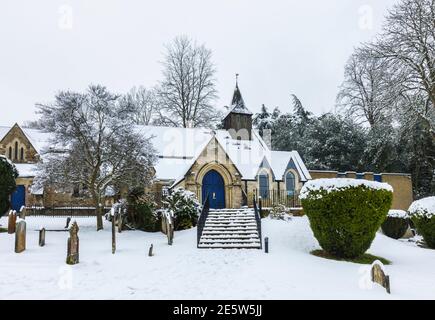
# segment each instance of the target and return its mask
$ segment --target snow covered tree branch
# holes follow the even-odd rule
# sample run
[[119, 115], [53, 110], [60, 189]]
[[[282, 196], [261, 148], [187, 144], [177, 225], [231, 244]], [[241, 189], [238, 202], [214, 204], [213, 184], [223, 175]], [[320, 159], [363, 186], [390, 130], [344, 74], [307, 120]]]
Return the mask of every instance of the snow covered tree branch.
[[102, 229], [102, 200], [109, 187], [119, 190], [123, 187], [130, 188], [147, 185], [152, 179], [154, 172], [152, 168], [155, 160], [154, 150], [150, 142], [135, 132], [134, 119], [133, 115], [135, 111], [130, 104], [120, 103], [120, 96], [110, 93], [105, 87], [97, 85], [91, 85], [86, 93], [78, 93], [67, 91], [58, 93], [53, 104], [39, 106], [41, 116], [40, 121], [45, 130], [54, 134], [53, 150], [48, 150], [44, 153], [43, 158], [36, 181], [40, 186], [59, 188], [67, 190], [78, 184], [84, 185], [97, 209], [97, 230]]
[[165, 79], [160, 83], [159, 96], [161, 105], [159, 109], [159, 118], [158, 123], [168, 125], [186, 127], [209, 126], [220, 119], [220, 113], [212, 106], [212, 102], [217, 98], [217, 92], [215, 86], [215, 68], [212, 62], [212, 52], [203, 45], [198, 45], [186, 37], [182, 36], [176, 38], [172, 43], [166, 46], [167, 50], [166, 56], [163, 63], [164, 67], [163, 75]]

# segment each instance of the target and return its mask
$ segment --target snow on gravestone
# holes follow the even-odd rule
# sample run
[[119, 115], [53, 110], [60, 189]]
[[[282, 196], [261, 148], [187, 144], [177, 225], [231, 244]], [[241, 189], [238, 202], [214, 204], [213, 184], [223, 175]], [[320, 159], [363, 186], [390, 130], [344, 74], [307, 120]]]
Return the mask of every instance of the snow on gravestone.
[[15, 252], [18, 253], [25, 251], [26, 247], [26, 223], [23, 219], [18, 219], [16, 224], [15, 237]]
[[25, 219], [26, 214], [26, 210], [25, 206], [21, 206], [21, 207], [19, 211], [19, 215], [21, 219]]
[[8, 217], [8, 234], [12, 234], [15, 233], [16, 223], [17, 218], [16, 211], [10, 210]]
[[388, 275], [386, 275], [384, 266], [380, 261], [376, 260], [372, 265], [371, 274], [372, 281], [379, 284], [386, 289], [387, 293], [391, 294], [390, 293], [390, 280]]
[[67, 252], [67, 256], [66, 263], [72, 265], [79, 263], [79, 241], [78, 234], [79, 228], [76, 222], [77, 221], [74, 221], [70, 229], [70, 236], [68, 239]]

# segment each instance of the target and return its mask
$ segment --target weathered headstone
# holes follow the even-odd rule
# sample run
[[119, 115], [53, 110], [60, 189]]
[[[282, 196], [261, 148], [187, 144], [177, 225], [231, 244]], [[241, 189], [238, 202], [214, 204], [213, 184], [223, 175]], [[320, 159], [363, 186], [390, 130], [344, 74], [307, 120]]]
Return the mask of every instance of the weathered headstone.
[[264, 240], [265, 242], [265, 253], [269, 253], [269, 238], [267, 237], [266, 236]]
[[8, 217], [8, 234], [12, 234], [15, 233], [16, 223], [17, 218], [16, 213], [15, 211], [10, 210]]
[[173, 243], [174, 232], [174, 228], [173, 217], [169, 214], [168, 213], [166, 221], [167, 223], [166, 229], [167, 231], [168, 245], [172, 245]]
[[162, 215], [161, 222], [162, 234], [163, 232], [166, 236], [167, 234], [167, 224], [165, 215], [164, 212]]
[[116, 221], [117, 216], [115, 214], [113, 208], [112, 209], [111, 213], [112, 235], [112, 254], [114, 254], [116, 250], [116, 231], [115, 227]]
[[118, 224], [118, 232], [121, 233], [122, 231], [122, 227], [123, 217], [121, 208], [119, 208], [118, 217], [117, 226]]
[[66, 224], [64, 228], [67, 229], [68, 229], [71, 219], [71, 217], [67, 217]]
[[69, 236], [68, 241], [67, 254], [66, 263], [72, 265], [79, 263], [79, 241], [78, 234], [79, 228], [76, 222], [74, 221], [70, 228], [69, 233], [70, 231], [70, 238]]
[[372, 265], [371, 274], [372, 281], [379, 284], [386, 289], [387, 293], [391, 294], [390, 289], [390, 281], [389, 276], [385, 274], [384, 270], [383, 265], [381, 262], [377, 261]]
[[19, 211], [19, 214], [20, 218], [24, 220], [26, 216], [26, 210], [25, 206], [22, 206]]
[[26, 248], [26, 223], [23, 219], [18, 219], [16, 224], [15, 237], [15, 253], [19, 253], [23, 252]]
[[39, 246], [43, 247], [44, 245], [45, 247], [45, 236], [46, 232], [45, 228], [41, 228], [39, 231]]
[[153, 245], [152, 243], [149, 249], [149, 254], [148, 254], [150, 257], [153, 256]]

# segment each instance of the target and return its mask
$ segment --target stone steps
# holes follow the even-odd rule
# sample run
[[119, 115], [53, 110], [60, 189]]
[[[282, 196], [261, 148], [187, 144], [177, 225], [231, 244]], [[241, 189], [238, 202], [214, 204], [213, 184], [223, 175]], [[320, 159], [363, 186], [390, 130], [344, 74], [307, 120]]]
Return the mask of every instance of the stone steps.
[[197, 248], [209, 248], [213, 249], [217, 248], [230, 249], [257, 249], [261, 248], [261, 240], [258, 235], [257, 224], [254, 211], [251, 209], [232, 209], [210, 210], [209, 214], [205, 223], [203, 231]]

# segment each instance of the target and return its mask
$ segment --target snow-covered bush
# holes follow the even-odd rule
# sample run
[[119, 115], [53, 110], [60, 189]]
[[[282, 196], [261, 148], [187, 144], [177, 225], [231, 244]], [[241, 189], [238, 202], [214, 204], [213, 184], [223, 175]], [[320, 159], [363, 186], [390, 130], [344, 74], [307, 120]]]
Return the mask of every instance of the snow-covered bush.
[[269, 216], [272, 219], [281, 220], [283, 220], [288, 221], [286, 220], [291, 220], [291, 209], [281, 204], [275, 204], [270, 211]]
[[15, 191], [16, 185], [15, 179], [18, 177], [18, 173], [15, 167], [12, 162], [8, 160], [5, 156], [0, 156], [0, 217], [5, 214], [10, 207], [10, 203], [9, 199], [10, 195]]
[[173, 213], [174, 219], [174, 230], [182, 230], [190, 228], [196, 225], [198, 218], [198, 216], [201, 210], [201, 206], [197, 199], [194, 193], [181, 188], [177, 188], [172, 191], [166, 198], [163, 202], [165, 209]]
[[415, 225], [418, 233], [422, 235], [427, 245], [431, 248], [435, 248], [435, 197], [429, 197], [422, 199], [418, 200], [412, 203], [408, 211], [412, 221]]
[[319, 179], [307, 182], [301, 190], [301, 197], [303, 209], [309, 219], [314, 235], [323, 249], [330, 254], [342, 258], [355, 258], [361, 256], [370, 246], [379, 228], [386, 217], [392, 202], [393, 190], [390, 185], [373, 181], [350, 179]]
[[157, 213], [156, 213], [154, 205], [151, 202], [139, 200], [129, 205], [129, 213], [127, 216], [127, 220], [130, 224], [134, 225], [136, 229], [138, 229], [149, 232], [155, 232], [160, 231], [160, 221]]
[[381, 227], [384, 234], [389, 237], [395, 239], [402, 238], [405, 234], [409, 226], [409, 217], [406, 211], [400, 210], [390, 210], [385, 221], [383, 223]]

